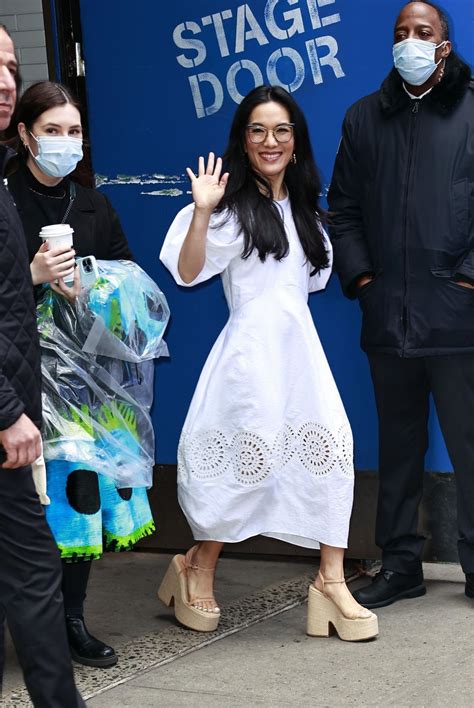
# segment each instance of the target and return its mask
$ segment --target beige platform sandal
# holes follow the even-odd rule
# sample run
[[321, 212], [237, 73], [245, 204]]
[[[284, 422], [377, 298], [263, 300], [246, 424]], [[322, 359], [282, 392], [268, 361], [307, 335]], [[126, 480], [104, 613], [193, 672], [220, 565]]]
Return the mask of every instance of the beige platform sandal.
[[[378, 633], [378, 620], [376, 615], [363, 607], [351, 616], [346, 616], [333, 600], [324, 593], [325, 585], [345, 582], [344, 577], [340, 580], [325, 580], [320, 571], [319, 576], [324, 590], [320, 591], [312, 584], [309, 586], [307, 624], [307, 634], [311, 636], [329, 637], [334, 628], [341, 640], [350, 641], [361, 641], [375, 637]], [[368, 617], [360, 616], [361, 612], [370, 613]]]
[[174, 604], [175, 618], [183, 625], [196, 631], [207, 632], [213, 631], [217, 628], [220, 617], [220, 612], [200, 610], [196, 605], [205, 601], [215, 601], [214, 597], [206, 598], [189, 597], [187, 579], [187, 569], [194, 569], [203, 572], [215, 572], [215, 568], [203, 568], [191, 562], [191, 557], [196, 547], [192, 547], [185, 555], [176, 555], [172, 560], [158, 591], [158, 597], [168, 608]]

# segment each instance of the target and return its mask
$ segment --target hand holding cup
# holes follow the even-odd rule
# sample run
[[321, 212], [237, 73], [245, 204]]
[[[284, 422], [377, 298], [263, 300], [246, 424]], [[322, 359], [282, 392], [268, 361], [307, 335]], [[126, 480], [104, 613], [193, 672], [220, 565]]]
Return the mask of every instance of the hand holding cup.
[[54, 224], [42, 227], [39, 235], [43, 242], [31, 264], [31, 272], [34, 285], [53, 282], [61, 278], [72, 283], [74, 278], [75, 261], [74, 260], [75, 252], [72, 247], [73, 245], [73, 229], [67, 224]]
[[52, 282], [61, 278], [66, 278], [74, 273], [75, 262], [74, 257], [76, 252], [70, 247], [64, 247], [58, 246], [50, 250], [47, 241], [41, 245], [31, 264], [31, 271], [33, 284], [36, 285]]

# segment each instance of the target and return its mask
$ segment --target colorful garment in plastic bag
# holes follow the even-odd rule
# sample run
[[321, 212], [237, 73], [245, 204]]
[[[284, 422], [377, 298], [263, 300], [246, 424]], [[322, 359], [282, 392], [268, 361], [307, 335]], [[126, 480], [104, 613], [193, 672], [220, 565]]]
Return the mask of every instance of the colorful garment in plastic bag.
[[169, 317], [169, 309], [165, 298], [157, 286], [138, 265], [129, 261], [98, 261], [100, 278], [91, 289], [83, 289], [74, 306], [46, 286], [38, 301], [38, 323], [42, 355], [43, 397], [43, 434], [44, 454], [46, 461], [63, 460], [84, 465], [112, 479], [117, 488], [151, 487], [154, 458], [154, 434], [150, 414], [153, 392], [153, 359], [168, 354], [163, 336]]

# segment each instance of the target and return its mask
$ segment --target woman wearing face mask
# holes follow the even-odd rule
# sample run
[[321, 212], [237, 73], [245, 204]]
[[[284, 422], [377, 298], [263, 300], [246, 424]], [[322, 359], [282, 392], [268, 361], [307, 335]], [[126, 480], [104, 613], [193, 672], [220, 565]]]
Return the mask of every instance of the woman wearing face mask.
[[[20, 100], [12, 123], [19, 134], [9, 142], [18, 153], [8, 164], [8, 188], [14, 198], [25, 231], [34, 285], [48, 284], [71, 301], [80, 289], [79, 269], [75, 269], [74, 256], [93, 256], [103, 260], [132, 259], [131, 253], [117, 215], [104, 195], [83, 185], [77, 166], [83, 158], [82, 146], [83, 136], [79, 105], [64, 86], [47, 81], [38, 83], [27, 89]], [[127, 550], [142, 537], [149, 534], [154, 528], [145, 489], [117, 490], [111, 481], [89, 469], [85, 462], [46, 461], [48, 490], [51, 503], [46, 509], [47, 518], [63, 557], [63, 591], [72, 657], [81, 664], [104, 667], [116, 664], [117, 658], [114, 649], [90, 635], [84, 623], [83, 608], [92, 560], [101, 556], [104, 545], [115, 550]], [[49, 248], [41, 243], [38, 235], [43, 225], [67, 223], [74, 229], [74, 248]], [[74, 283], [69, 286], [63, 280], [74, 276]], [[77, 542], [77, 529], [81, 529], [80, 543]]]
[[328, 636], [330, 623], [344, 640], [366, 639], [377, 635], [377, 617], [355, 602], [345, 584], [343, 563], [353, 496], [352, 436], [348, 421], [307, 305], [308, 293], [324, 288], [331, 272], [331, 248], [322, 226], [323, 213], [318, 206], [320, 184], [303, 113], [290, 94], [278, 86], [261, 86], [252, 91], [238, 107], [232, 124], [225, 160], [228, 171], [222, 175], [222, 161], [210, 153], [207, 165], [200, 156], [197, 176], [188, 168], [194, 202], [180, 211], [169, 230], [160, 257], [180, 286], [193, 286], [220, 273], [231, 315], [205, 364], [184, 425], [178, 457], [179, 498], [197, 543], [185, 556], [175, 556], [160, 587], [159, 596], [167, 605], [173, 599], [177, 619], [194, 630], [213, 631], [221, 615], [213, 593], [213, 573], [223, 545], [262, 534], [305, 547], [322, 549], [320, 570], [309, 590], [307, 633], [313, 636]]

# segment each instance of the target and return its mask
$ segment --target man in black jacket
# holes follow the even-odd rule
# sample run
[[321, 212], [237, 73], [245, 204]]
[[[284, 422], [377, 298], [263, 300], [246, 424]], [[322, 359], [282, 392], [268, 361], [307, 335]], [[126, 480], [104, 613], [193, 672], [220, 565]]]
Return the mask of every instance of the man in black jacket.
[[[12, 199], [0, 180], [0, 593], [0, 623], [6, 617], [24, 675], [26, 685], [34, 705], [39, 708], [60, 708], [85, 706], [75, 688], [66, 631], [61, 590], [61, 567], [58, 553], [33, 484], [31, 465], [41, 454], [41, 439], [39, 430], [41, 423], [40, 359], [32, 285], [24, 234]], [[15, 75], [17, 67], [13, 44], [5, 29], [0, 25], [0, 132], [9, 125], [16, 99]], [[6, 158], [6, 149], [0, 145], [0, 175]]]
[[382, 549], [383, 567], [371, 585], [354, 593], [360, 603], [369, 608], [385, 606], [399, 599], [425, 594], [420, 557], [424, 540], [417, 530], [418, 508], [422, 493], [425, 454], [428, 446], [429, 397], [432, 393], [457, 480], [458, 499], [459, 557], [466, 576], [466, 596], [474, 598], [474, 85], [469, 67], [452, 51], [447, 18], [437, 6], [425, 1], [407, 3], [396, 21], [393, 50], [395, 67], [377, 92], [360, 100], [347, 112], [329, 196], [335, 263], [346, 296], [358, 297], [363, 315], [361, 345], [368, 354], [379, 417], [380, 482], [375, 541]]

